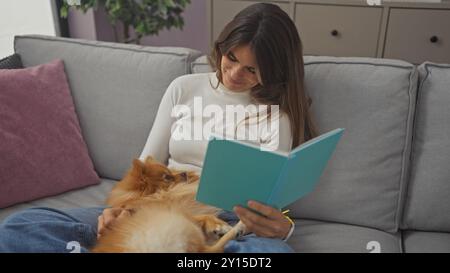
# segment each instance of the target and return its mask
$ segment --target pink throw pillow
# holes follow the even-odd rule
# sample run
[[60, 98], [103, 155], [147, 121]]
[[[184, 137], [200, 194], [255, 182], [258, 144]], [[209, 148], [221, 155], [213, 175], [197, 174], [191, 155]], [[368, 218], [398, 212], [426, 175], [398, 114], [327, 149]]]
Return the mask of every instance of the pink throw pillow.
[[65, 72], [62, 60], [56, 60], [49, 63], [33, 67], [13, 70], [0, 70], [0, 208], [23, 202], [57, 194], [78, 188], [99, 183], [99, 178], [95, 170], [82, 135]]

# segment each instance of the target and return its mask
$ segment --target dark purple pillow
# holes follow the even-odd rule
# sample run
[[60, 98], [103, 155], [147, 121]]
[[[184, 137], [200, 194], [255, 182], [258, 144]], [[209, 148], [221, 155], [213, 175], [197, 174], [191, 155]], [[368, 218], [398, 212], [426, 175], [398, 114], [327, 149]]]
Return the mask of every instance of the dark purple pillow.
[[21, 58], [19, 54], [15, 53], [0, 60], [0, 69], [19, 69], [24, 68], [22, 63]]
[[56, 60], [49, 63], [29, 68], [12, 70], [0, 70], [0, 207], [6, 207], [14, 204], [39, 198], [54, 195], [74, 189], [99, 183], [99, 177], [95, 171], [82, 135], [78, 119], [76, 114], [62, 60]]

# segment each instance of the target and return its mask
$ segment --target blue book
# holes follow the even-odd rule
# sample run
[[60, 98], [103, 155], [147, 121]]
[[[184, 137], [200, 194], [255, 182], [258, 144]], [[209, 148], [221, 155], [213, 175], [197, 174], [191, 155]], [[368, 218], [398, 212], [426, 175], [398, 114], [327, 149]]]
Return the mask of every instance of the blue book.
[[339, 128], [309, 140], [288, 153], [262, 150], [259, 146], [236, 140], [226, 139], [213, 135], [209, 141], [201, 175], [196, 200], [200, 202], [220, 208], [230, 212], [236, 204], [246, 208], [248, 200], [253, 200], [281, 209], [301, 198], [313, 190], [343, 133], [344, 129]]

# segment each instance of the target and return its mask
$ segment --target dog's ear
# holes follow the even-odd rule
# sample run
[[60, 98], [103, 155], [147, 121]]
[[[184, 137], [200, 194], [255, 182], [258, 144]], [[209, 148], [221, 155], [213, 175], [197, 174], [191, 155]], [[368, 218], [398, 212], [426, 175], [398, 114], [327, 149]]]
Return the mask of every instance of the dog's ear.
[[147, 164], [152, 163], [159, 163], [151, 156], [147, 156], [145, 160], [146, 165]]
[[133, 159], [132, 166], [132, 174], [136, 176], [139, 176], [143, 175], [145, 168], [144, 163], [138, 159]]

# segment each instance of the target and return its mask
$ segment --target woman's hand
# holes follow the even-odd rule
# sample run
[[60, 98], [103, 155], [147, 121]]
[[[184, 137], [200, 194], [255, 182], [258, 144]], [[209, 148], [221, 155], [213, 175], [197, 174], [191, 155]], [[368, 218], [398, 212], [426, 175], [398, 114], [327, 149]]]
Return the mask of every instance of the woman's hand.
[[106, 208], [103, 212], [98, 218], [98, 222], [97, 239], [101, 237], [105, 230], [109, 229], [113, 223], [117, 220], [130, 215], [130, 211], [123, 208]]
[[248, 209], [238, 206], [234, 207], [234, 211], [243, 223], [246, 225], [247, 231], [252, 232], [261, 237], [276, 238], [284, 239], [288, 234], [290, 230], [291, 226], [290, 221], [286, 218], [282, 212], [274, 208], [260, 203], [255, 201], [248, 201], [248, 207], [260, 213], [260, 215]]

